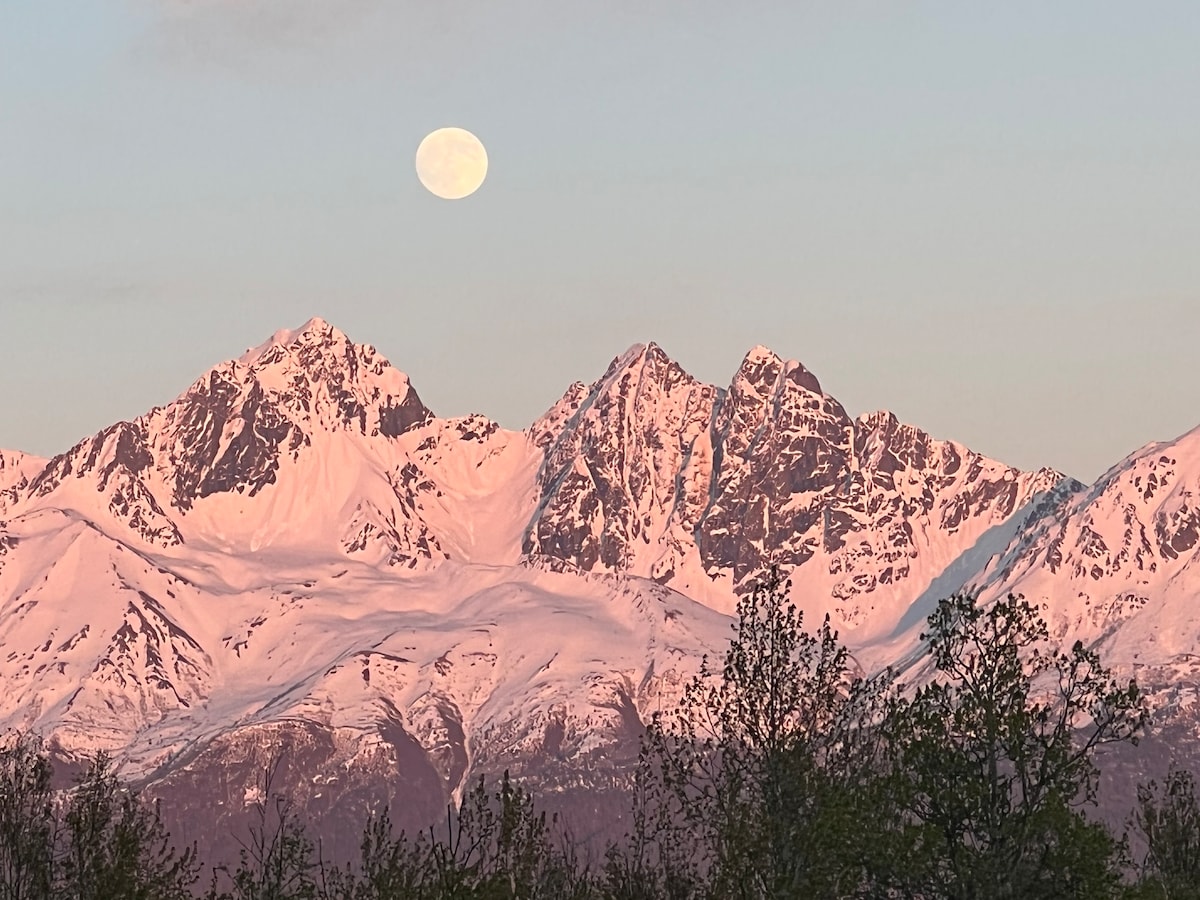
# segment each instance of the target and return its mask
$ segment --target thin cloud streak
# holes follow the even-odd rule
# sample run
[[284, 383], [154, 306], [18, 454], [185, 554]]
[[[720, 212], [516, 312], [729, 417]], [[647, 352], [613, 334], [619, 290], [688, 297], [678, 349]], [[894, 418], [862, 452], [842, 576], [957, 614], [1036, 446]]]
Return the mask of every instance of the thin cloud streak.
[[309, 50], [340, 41], [360, 27], [364, 21], [383, 7], [382, 0], [203, 0], [198, 2], [135, 0], [137, 7], [147, 18], [149, 26], [134, 49], [137, 56], [159, 62], [201, 64], [252, 72], [272, 58]]

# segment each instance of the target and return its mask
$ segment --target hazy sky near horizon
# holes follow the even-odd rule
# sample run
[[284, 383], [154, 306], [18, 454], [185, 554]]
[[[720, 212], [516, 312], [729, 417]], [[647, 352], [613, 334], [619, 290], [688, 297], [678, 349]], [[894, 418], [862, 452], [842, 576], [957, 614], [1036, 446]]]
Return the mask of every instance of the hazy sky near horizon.
[[[1051, 465], [1089, 481], [1136, 447], [1200, 426], [1200, 4], [1089, 2], [934, 3], [483, 0], [5, 0], [0, 22], [0, 445], [51, 455], [101, 427], [170, 400], [208, 367], [317, 314], [386, 354], [441, 416], [482, 411], [509, 427], [525, 427], [574, 380], [592, 380], [630, 343], [654, 340], [697, 377], [725, 385], [746, 350], [758, 342], [805, 363], [852, 414], [877, 408], [1018, 466]], [[413, 171], [413, 153], [424, 134], [447, 124], [471, 129], [488, 146], [490, 176], [476, 195], [449, 203], [424, 192]]]

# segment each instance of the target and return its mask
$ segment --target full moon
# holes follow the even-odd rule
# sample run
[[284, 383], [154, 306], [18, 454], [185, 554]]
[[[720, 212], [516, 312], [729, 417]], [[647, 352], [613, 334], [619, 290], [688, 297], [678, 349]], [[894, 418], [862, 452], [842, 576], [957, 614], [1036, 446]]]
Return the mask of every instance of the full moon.
[[461, 199], [475, 192], [484, 181], [488, 166], [487, 154], [483, 145], [471, 132], [455, 127], [447, 127], [433, 131], [422, 140], [416, 152], [416, 172], [422, 184], [433, 194], [444, 199]]

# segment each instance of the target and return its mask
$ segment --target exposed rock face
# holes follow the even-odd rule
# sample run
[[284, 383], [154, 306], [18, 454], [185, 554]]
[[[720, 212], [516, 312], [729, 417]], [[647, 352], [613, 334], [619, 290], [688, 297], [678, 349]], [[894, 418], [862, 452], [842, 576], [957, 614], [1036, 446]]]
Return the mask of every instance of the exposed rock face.
[[297, 332], [281, 332], [265, 345], [209, 372], [177, 401], [151, 415], [147, 425], [157, 437], [155, 452], [172, 490], [171, 504], [185, 512], [199, 499], [215, 493], [241, 492], [253, 496], [277, 479], [282, 456], [294, 458], [312, 445], [314, 434], [348, 433], [368, 439], [397, 437], [432, 418], [403, 373], [395, 369], [369, 345], [354, 345], [338, 330], [316, 318]]
[[530, 431], [535, 444], [546, 448], [546, 457], [539, 475], [540, 505], [525, 538], [525, 551], [570, 561], [585, 571], [628, 571], [659, 577], [670, 572], [670, 556], [663, 562], [664, 545], [681, 555], [709, 501], [712, 418], [721, 394], [714, 387], [697, 382], [656, 346], [638, 346], [614, 361], [603, 377], [585, 392], [575, 385]]
[[1102, 809], [1115, 825], [1124, 822], [1137, 782], [1160, 777], [1171, 761], [1193, 769], [1200, 754], [1200, 672], [1200, 555], [1196, 527], [1200, 498], [1200, 428], [1173, 441], [1148, 445], [1112, 468], [1091, 487], [1049, 495], [973, 580], [985, 601], [1009, 592], [1019, 593], [1040, 606], [1053, 631], [1066, 645], [1077, 639], [1100, 652], [1102, 660], [1122, 677], [1135, 677], [1153, 712], [1148, 736], [1135, 747], [1115, 747], [1103, 765], [1107, 792], [1101, 795]]
[[424, 406], [403, 372], [319, 319], [211, 370], [170, 404], [103, 430], [49, 461], [4, 451], [0, 461], [0, 726], [43, 730], [66, 759], [105, 748], [155, 795], [171, 797], [181, 838], [219, 839], [214, 851], [252, 816], [262, 771], [273, 758], [310, 819], [341, 829], [391, 802], [395, 821], [415, 827], [440, 813], [477, 775], [510, 769], [571, 815], [578, 834], [620, 822], [602, 790], [622, 783], [647, 713], [673, 702], [703, 654], [720, 654], [729, 633], [728, 612], [756, 572], [773, 563], [790, 570], [796, 599], [810, 617], [830, 614], [865, 666], [884, 665], [917, 652], [920, 621], [936, 596], [970, 584], [990, 593], [1019, 589], [1044, 601], [1057, 629], [1103, 645], [1152, 684], [1180, 723], [1193, 702], [1200, 620], [1193, 609], [1200, 569], [1200, 432], [1137, 453], [1089, 490], [1049, 469], [1024, 473], [878, 412], [852, 418], [805, 367], [754, 347], [724, 389], [697, 381], [654, 344], [630, 348], [594, 384], [577, 383], [525, 433], [508, 431], [482, 416], [438, 419]]
[[[67, 506], [79, 491], [102, 493], [108, 515], [150, 546], [169, 547], [185, 541], [181, 523], [199, 502], [214, 495], [238, 494], [253, 498], [280, 478], [282, 469], [307, 454], [329, 455], [324, 444], [340, 444], [341, 452], [375, 453], [384, 464], [395, 439], [432, 418], [405, 377], [367, 345], [354, 345], [339, 331], [318, 318], [294, 332], [280, 332], [262, 346], [211, 370], [176, 400], [131, 422], [119, 422], [53, 459], [25, 485], [9, 488], [8, 510], [60, 500]], [[397, 513], [391, 508], [378, 512], [383, 520]], [[288, 489], [302, 493], [313, 486], [291, 485]], [[314, 439], [323, 445], [314, 451]]]
[[161, 799], [165, 826], [180, 845], [202, 847], [205, 859], [236, 860], [250, 828], [264, 825], [260, 817], [265, 811], [268, 828], [276, 822], [278, 813], [272, 797], [286, 794], [291, 803], [290, 813], [299, 824], [318, 823], [324, 860], [358, 860], [364, 823], [387, 807], [393, 826], [412, 835], [443, 819], [451, 798], [443, 778], [433, 769], [422, 746], [395, 721], [385, 721], [366, 735], [296, 718], [265, 725], [247, 727], [222, 735], [150, 780], [144, 788], [149, 799]]
[[147, 444], [147, 433], [142, 423], [120, 422], [81, 442], [69, 451], [53, 458], [29, 484], [27, 498], [35, 502], [59, 493], [68, 495], [93, 489], [104, 498], [105, 512], [148, 544], [166, 548], [182, 542], [182, 537], [172, 516], [168, 514], [155, 496], [150, 480], [153, 457]]
[[833, 611], [846, 626], [861, 626], [875, 605], [863, 599], [883, 588], [896, 615], [951, 561], [970, 548], [980, 536], [1065, 479], [1051, 469], [1027, 474], [898, 422], [890, 413], [873, 413], [853, 421], [807, 369], [758, 346], [747, 355], [727, 390], [696, 382], [652, 344], [615, 359], [605, 376], [586, 390], [576, 385], [531, 430], [531, 439], [547, 453], [540, 476], [541, 504], [526, 534], [525, 551], [566, 560], [586, 571], [630, 571], [688, 591], [694, 585], [679, 577], [692, 561], [712, 580], [727, 579], [735, 591], [765, 567], [774, 563], [794, 571], [798, 587], [830, 595]]
[[1200, 619], [1191, 611], [1200, 583], [1200, 428], [1170, 442], [1146, 446], [1107, 472], [1094, 486], [1061, 496], [1023, 529], [988, 571], [990, 591], [1016, 590], [1043, 601], [1064, 633], [1075, 633], [1090, 641], [1102, 640], [1127, 661], [1179, 651], [1188, 660], [1200, 638]]
[[0, 518], [4, 515], [8, 507], [14, 504], [18, 496], [22, 495], [28, 486], [29, 482], [46, 464], [47, 460], [17, 451], [0, 449]]
[[712, 427], [719, 440], [714, 452], [717, 463], [712, 503], [698, 529], [701, 558], [707, 570], [731, 569], [737, 583], [772, 562], [791, 568], [810, 559], [821, 543], [813, 537], [817, 528], [831, 541], [842, 523], [834, 523], [832, 533], [824, 515], [833, 497], [845, 487], [851, 459], [852, 424], [839, 402], [823, 394], [816, 378], [798, 363], [785, 361], [760, 346], [747, 355], [732, 382]]

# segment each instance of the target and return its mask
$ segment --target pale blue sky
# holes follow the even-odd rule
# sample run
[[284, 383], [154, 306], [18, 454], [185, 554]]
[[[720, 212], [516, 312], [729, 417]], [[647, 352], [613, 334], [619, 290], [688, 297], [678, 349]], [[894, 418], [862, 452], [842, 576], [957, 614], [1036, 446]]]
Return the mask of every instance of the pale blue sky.
[[[1089, 480], [1137, 446], [1200, 425], [1200, 3], [1186, 2], [928, 3], [486, 0], [3, 0], [0, 24], [0, 444], [50, 455], [100, 427], [171, 399], [206, 368], [316, 314], [377, 347], [410, 375], [425, 401], [443, 416], [481, 410], [510, 427], [525, 427], [574, 379], [590, 380], [632, 342], [655, 340], [698, 377], [725, 385], [745, 350], [758, 342], [806, 363], [853, 413], [886, 406], [913, 423], [1020, 466], [1052, 465]], [[470, 128], [487, 144], [491, 166], [484, 188], [465, 201], [441, 202], [420, 188], [411, 160], [422, 135], [445, 124]]]

